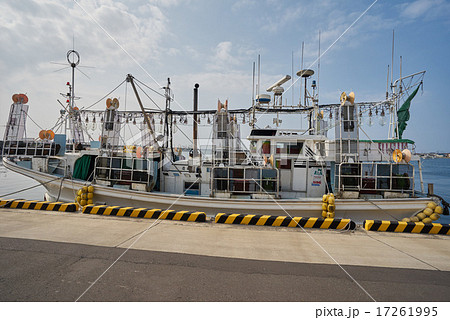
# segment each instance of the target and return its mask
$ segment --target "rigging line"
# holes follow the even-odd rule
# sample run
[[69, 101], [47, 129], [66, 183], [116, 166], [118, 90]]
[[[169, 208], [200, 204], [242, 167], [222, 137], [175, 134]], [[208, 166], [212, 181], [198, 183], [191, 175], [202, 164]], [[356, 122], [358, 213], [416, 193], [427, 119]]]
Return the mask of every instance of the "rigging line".
[[[136, 85], [155, 105], [159, 110], [163, 111], [158, 105], [144, 90], [137, 84]], [[184, 132], [176, 123], [175, 125], [179, 130], [189, 141], [189, 142], [193, 143], [193, 142]], [[138, 81], [141, 83], [143, 82]]]
[[42, 130], [45, 130], [43, 128], [34, 121], [28, 113], [28, 111], [25, 112], [28, 118], [38, 127]]
[[157, 81], [133, 56], [115, 39], [98, 21], [87, 11], [80, 4], [77, 0], [73, 0], [89, 17], [92, 21], [106, 33], [108, 37], [112, 40], [134, 61], [159, 87], [162, 87]]
[[4, 198], [3, 197], [18, 193], [32, 189], [38, 187], [42, 185], [43, 186], [51, 182], [55, 181], [59, 179], [63, 179], [65, 177], [59, 177], [44, 183], [40, 183], [36, 185], [22, 189], [17, 191], [2, 195], [0, 195], [0, 198]]
[[[360, 123], [358, 123], [358, 125], [359, 129], [363, 132], [370, 141], [371, 143], [375, 143], [366, 132], [365, 132]], [[386, 157], [388, 158], [384, 160], [386, 161], [390, 161], [389, 157], [385, 156], [382, 152], [380, 148], [378, 146], [377, 150], [380, 154], [382, 157]]]
[[[53, 130], [59, 125], [58, 129], [61, 126], [63, 117], [62, 114], [57, 120], [55, 124], [53, 125], [54, 126], [49, 129], [52, 130]], [[55, 131], [57, 131], [56, 129]]]
[[[334, 261], [337, 266], [342, 269], [345, 274], [358, 286], [359, 286], [362, 291], [371, 299], [375, 302], [377, 302], [376, 301], [360, 283], [349, 274], [350, 273], [345, 270], [346, 269], [340, 265], [335, 259], [323, 246], [319, 244], [317, 240], [312, 237], [297, 221], [296, 223], [298, 227], [300, 227], [303, 232], [310, 237], [310, 238], [325, 254], [329, 256], [330, 259]], [[294, 221], [295, 221], [288, 211], [286, 211], [279, 203], [275, 198], [271, 197], [271, 198], [288, 216]], [[251, 179], [257, 184], [258, 184], [261, 189], [269, 195], [270, 195], [255, 179]]]
[[180, 132], [187, 138], [190, 143], [193, 143], [193, 140], [186, 134], [184, 132], [178, 125], [176, 122], [175, 126], [178, 128], [179, 132]]
[[161, 93], [150, 87], [143, 82], [135, 78], [134, 79], [135, 81], [140, 83], [144, 86], [158, 95], [162, 97], [164, 97], [164, 94]]
[[[130, 245], [112, 264], [94, 281], [91, 284], [75, 301], [76, 302], [77, 302], [96, 284], [103, 276], [107, 272], [129, 251], [134, 245], [136, 243], [141, 239], [141, 237], [147, 233], [147, 231], [161, 223], [162, 220], [159, 218], [163, 215], [161, 213], [160, 216], [149, 226], [133, 241]], [[180, 198], [184, 196], [184, 193], [175, 199], [175, 200], [165, 211], [169, 210], [177, 203]], [[198, 182], [200, 178], [197, 178], [196, 181], [191, 184], [186, 190], [187, 191], [196, 183]]]
[[140, 85], [136, 83], [136, 86], [143, 92], [145, 96], [147, 96], [160, 111], [163, 111], [153, 99], [139, 86]]
[[[128, 119], [128, 117], [127, 113], [125, 113], [125, 117], [124, 126], [128, 127], [130, 133], [130, 137], [133, 138], [133, 136], [134, 136], [130, 126], [129, 123], [126, 122], [126, 119]], [[127, 93], [128, 83], [126, 83], [125, 88], [125, 111], [127, 111]], [[126, 131], [124, 128], [124, 141], [126, 136]], [[144, 141], [141, 141], [141, 145], [143, 142]]]
[[82, 108], [80, 111], [88, 110], [89, 109], [100, 102], [107, 97], [116, 90], [125, 82], [126, 82], [126, 78], [125, 80], [123, 80], [120, 84], [107, 94], [103, 97], [94, 103], [87, 107]]
[[[364, 12], [360, 14], [358, 18], [354, 21], [352, 23], [326, 50], [317, 58], [312, 62], [308, 68], [309, 69], [310, 68], [322, 57], [342, 38], [364, 15], [379, 1], [377, 0], [375, 0]], [[288, 90], [300, 79], [300, 77], [296, 79], [293, 84], [286, 89], [286, 91]]]

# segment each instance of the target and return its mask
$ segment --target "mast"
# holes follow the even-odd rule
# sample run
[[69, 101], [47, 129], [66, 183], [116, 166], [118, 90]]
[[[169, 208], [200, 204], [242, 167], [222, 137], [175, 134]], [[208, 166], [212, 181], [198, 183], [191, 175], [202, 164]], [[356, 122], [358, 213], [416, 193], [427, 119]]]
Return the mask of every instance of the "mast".
[[[175, 162], [175, 155], [173, 149], [173, 122], [172, 115], [170, 107], [171, 95], [170, 90], [170, 78], [167, 78], [167, 86], [162, 88], [165, 89], [165, 97], [166, 101], [165, 110], [165, 120], [166, 118], [165, 127], [165, 137], [167, 137], [165, 143], [165, 149], [169, 148], [170, 145], [170, 147], [172, 156], [172, 160], [171, 161]], [[170, 114], [170, 127], [169, 124], [169, 112]]]
[[198, 132], [197, 114], [198, 108], [198, 91], [199, 85], [197, 82], [194, 86], [193, 105], [193, 109], [194, 113], [193, 118], [193, 157], [196, 157], [198, 154], [198, 144], [197, 146]]
[[147, 125], [147, 127], [151, 135], [153, 141], [154, 143], [154, 134], [153, 130], [151, 126], [151, 120], [147, 113], [146, 113], [139, 95], [138, 93], [133, 79], [134, 79], [132, 75], [128, 73], [127, 77], [127, 81], [130, 82], [139, 104], [141, 111], [144, 116], [144, 121]]

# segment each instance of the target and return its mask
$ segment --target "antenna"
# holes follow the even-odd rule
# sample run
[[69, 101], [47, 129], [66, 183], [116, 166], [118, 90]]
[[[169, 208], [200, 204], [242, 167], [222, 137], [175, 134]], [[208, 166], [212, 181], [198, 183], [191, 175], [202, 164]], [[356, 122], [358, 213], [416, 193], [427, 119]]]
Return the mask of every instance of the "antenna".
[[393, 78], [394, 62], [394, 32], [395, 32], [393, 28], [392, 41], [392, 56], [391, 73], [391, 88], [393, 84]]
[[[291, 56], [291, 86], [289, 87], [293, 87], [294, 83], [294, 51], [292, 51]], [[292, 90], [292, 100], [291, 104], [293, 107], [294, 103], [294, 94], [295, 90], [293, 88]]]
[[387, 67], [387, 78], [386, 93], [386, 100], [388, 99], [389, 93], [388, 94], [389, 88], [389, 75], [390, 73], [389, 68], [389, 64]]
[[255, 99], [255, 62], [253, 62], [252, 75], [252, 107], [254, 107]]
[[[402, 56], [400, 56], [400, 79], [402, 79]], [[403, 94], [402, 93], [402, 82], [404, 81], [400, 80], [399, 85], [399, 95]]]
[[257, 91], [257, 95], [259, 95], [260, 91], [260, 72], [261, 68], [260, 59], [260, 54], [258, 54], [258, 80]]
[[[301, 62], [301, 66], [300, 70], [303, 70], [303, 65], [304, 49], [304, 41], [302, 41], [302, 47]], [[302, 95], [302, 84], [300, 81], [300, 92], [299, 105], [301, 105]]]
[[287, 82], [287, 81], [291, 79], [291, 76], [287, 75], [286, 75], [271, 86], [269, 88], [268, 87], [266, 91], [269, 92], [273, 91], [273, 89], [282, 85]]
[[319, 91], [320, 85], [319, 87], [320, 71], [320, 44], [321, 36], [321, 32], [319, 29], [319, 36], [318, 56], [318, 65], [317, 82], [317, 104], [319, 100]]

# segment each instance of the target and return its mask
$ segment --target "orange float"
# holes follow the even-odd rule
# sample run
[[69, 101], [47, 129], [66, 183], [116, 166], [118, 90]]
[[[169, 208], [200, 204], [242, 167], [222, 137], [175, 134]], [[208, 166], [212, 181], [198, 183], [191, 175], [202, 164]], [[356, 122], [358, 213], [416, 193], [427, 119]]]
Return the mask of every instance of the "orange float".
[[18, 95], [19, 103], [26, 104], [28, 101], [28, 97], [24, 94], [20, 94]]
[[46, 134], [47, 139], [52, 140], [54, 139], [55, 135], [55, 134], [52, 130], [48, 130], [47, 129]]
[[39, 138], [43, 140], [47, 138], [46, 137], [47, 131], [45, 130], [41, 130], [39, 133]]
[[137, 158], [142, 158], [143, 153], [143, 149], [140, 145], [138, 148], [137, 146], [136, 153]]

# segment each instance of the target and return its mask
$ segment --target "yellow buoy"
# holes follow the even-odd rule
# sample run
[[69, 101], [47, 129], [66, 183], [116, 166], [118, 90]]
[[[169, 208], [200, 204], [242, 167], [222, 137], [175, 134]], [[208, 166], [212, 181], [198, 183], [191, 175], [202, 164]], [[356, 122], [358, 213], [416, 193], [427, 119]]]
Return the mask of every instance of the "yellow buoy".
[[440, 206], [436, 206], [434, 210], [434, 212], [438, 214], [442, 214], [443, 212], [443, 208]]
[[405, 222], [411, 222], [411, 218], [405, 217], [407, 218], [403, 218], [402, 221]]
[[327, 218], [334, 218], [335, 217], [335, 213], [333, 212], [327, 212]]
[[427, 204], [427, 208], [431, 208], [429, 209], [434, 210], [436, 207], [437, 206], [435, 202], [430, 202]]
[[82, 192], [82, 191], [80, 188], [77, 192], [77, 195], [80, 196], [81, 196]]
[[76, 198], [76, 202], [79, 203], [80, 203], [81, 199], [81, 196], [77, 196]]
[[82, 193], [81, 198], [82, 200], [86, 200], [87, 198], [87, 193]]
[[422, 220], [422, 222], [426, 224], [431, 223], [432, 223], [432, 219], [431, 219], [428, 217]]
[[424, 212], [426, 216], [430, 216], [433, 212], [434, 211], [430, 208], [428, 207], [422, 212]]
[[335, 206], [333, 204], [329, 204], [327, 209], [329, 213], [330, 212], [335, 212]]
[[328, 198], [328, 204], [334, 204], [335, 203], [335, 199], [333, 195], [332, 197], [331, 194]]
[[436, 213], [433, 213], [429, 218], [434, 221], [438, 220], [440, 217], [440, 215]]
[[93, 204], [93, 201], [90, 199], [88, 199], [87, 202], [88, 205]]
[[82, 192], [84, 193], [88, 192], [88, 187], [84, 186], [82, 188]]
[[411, 220], [411, 222], [419, 222], [419, 218], [416, 216], [414, 216], [410, 218]]
[[88, 192], [90, 193], [87, 193], [87, 199], [93, 199], [94, 194], [92, 192]]
[[80, 203], [81, 206], [85, 206], [87, 203], [87, 201], [85, 200], [81, 200]]
[[328, 205], [327, 203], [323, 203], [322, 205], [322, 209], [323, 211], [327, 211]]
[[324, 194], [326, 195], [323, 195], [322, 201], [326, 203], [328, 202], [328, 195]]
[[421, 212], [416, 215], [420, 220], [421, 220], [425, 219], [427, 216], [424, 212]]
[[89, 186], [88, 188], [88, 192], [91, 193], [95, 192], [94, 191], [94, 187], [93, 186]]
[[322, 211], [322, 217], [325, 218], [327, 217], [327, 211]]

